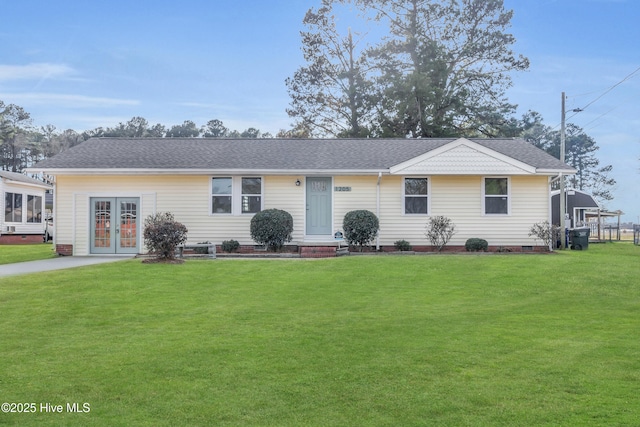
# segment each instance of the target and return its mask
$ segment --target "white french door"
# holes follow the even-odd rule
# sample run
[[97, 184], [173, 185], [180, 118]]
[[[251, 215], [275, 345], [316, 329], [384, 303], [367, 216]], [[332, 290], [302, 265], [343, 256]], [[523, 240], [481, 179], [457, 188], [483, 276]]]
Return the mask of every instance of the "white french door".
[[135, 254], [139, 252], [140, 223], [139, 218], [139, 198], [101, 198], [91, 198], [91, 227], [90, 250], [92, 254]]

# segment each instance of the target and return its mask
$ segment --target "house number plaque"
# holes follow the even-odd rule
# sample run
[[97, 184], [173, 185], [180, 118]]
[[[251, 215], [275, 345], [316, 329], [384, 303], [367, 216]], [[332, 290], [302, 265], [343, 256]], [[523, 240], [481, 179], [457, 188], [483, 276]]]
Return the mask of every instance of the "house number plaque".
[[334, 191], [339, 192], [349, 192], [353, 189], [351, 187], [345, 186], [336, 186], [335, 188], [334, 186]]

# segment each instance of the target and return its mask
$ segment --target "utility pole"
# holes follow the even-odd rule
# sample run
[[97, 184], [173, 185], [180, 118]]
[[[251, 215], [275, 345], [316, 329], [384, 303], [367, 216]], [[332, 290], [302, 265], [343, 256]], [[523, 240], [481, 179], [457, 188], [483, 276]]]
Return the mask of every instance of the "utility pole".
[[[562, 171], [559, 176], [560, 180], [559, 206], [560, 222], [560, 229], [561, 237], [560, 235], [561, 244], [560, 249], [566, 249], [566, 232], [565, 213], [566, 209], [565, 202], [565, 181]], [[565, 115], [566, 117], [565, 108], [565, 92], [562, 92], [561, 109], [561, 124], [560, 147], [560, 160], [564, 165], [565, 161]]]

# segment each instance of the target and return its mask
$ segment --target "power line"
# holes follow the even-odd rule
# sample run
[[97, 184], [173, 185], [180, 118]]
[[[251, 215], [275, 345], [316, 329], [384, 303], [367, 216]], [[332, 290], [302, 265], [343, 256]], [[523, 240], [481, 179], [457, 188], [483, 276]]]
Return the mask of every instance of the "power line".
[[634, 76], [636, 73], [640, 72], [640, 67], [639, 67], [620, 81], [612, 86], [599, 96], [580, 109], [577, 109], [581, 111], [576, 111], [576, 113], [582, 111], [586, 110], [587, 108], [593, 104], [617, 87]]
[[615, 106], [606, 112], [597, 117], [589, 122], [583, 126], [582, 126], [585, 131], [589, 130], [593, 128], [597, 126], [597, 125], [592, 127], [592, 128], [587, 128], [589, 125], [597, 121], [601, 118], [607, 115], [618, 108], [618, 106]]
[[[565, 119], [568, 120], [580, 113], [599, 100], [618, 86], [630, 79], [636, 74], [640, 71], [640, 66], [632, 72], [621, 80], [607, 89], [599, 96], [581, 108], [576, 108], [569, 111], [575, 113]], [[618, 107], [614, 107], [614, 108], [601, 115], [587, 124], [585, 127], [611, 112]], [[560, 123], [552, 128], [554, 130], [560, 126]], [[573, 97], [587, 95], [588, 93], [585, 94], [572, 96]], [[594, 91], [590, 93], [595, 93]]]

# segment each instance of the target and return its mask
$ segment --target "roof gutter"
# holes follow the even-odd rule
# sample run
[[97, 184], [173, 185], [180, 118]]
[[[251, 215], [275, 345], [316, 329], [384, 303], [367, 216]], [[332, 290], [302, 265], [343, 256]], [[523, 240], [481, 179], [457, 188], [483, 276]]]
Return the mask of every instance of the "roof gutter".
[[20, 185], [38, 188], [48, 190], [53, 188], [52, 186], [43, 182], [42, 184], [32, 183], [24, 181], [18, 180], [14, 180], [9, 178], [3, 177], [2, 179], [9, 184]]
[[565, 169], [546, 169], [538, 168], [537, 170], [536, 168], [536, 173], [540, 174], [557, 175], [572, 175], [577, 173], [577, 170], [573, 168]]
[[161, 169], [109, 168], [66, 168], [62, 169], [48, 168], [45, 169], [31, 168], [26, 171], [33, 173], [44, 173], [55, 176], [60, 175], [169, 175], [274, 175], [286, 176], [293, 175], [353, 175], [351, 176], [371, 175], [375, 176], [382, 172], [378, 169], [355, 169], [257, 169]]

